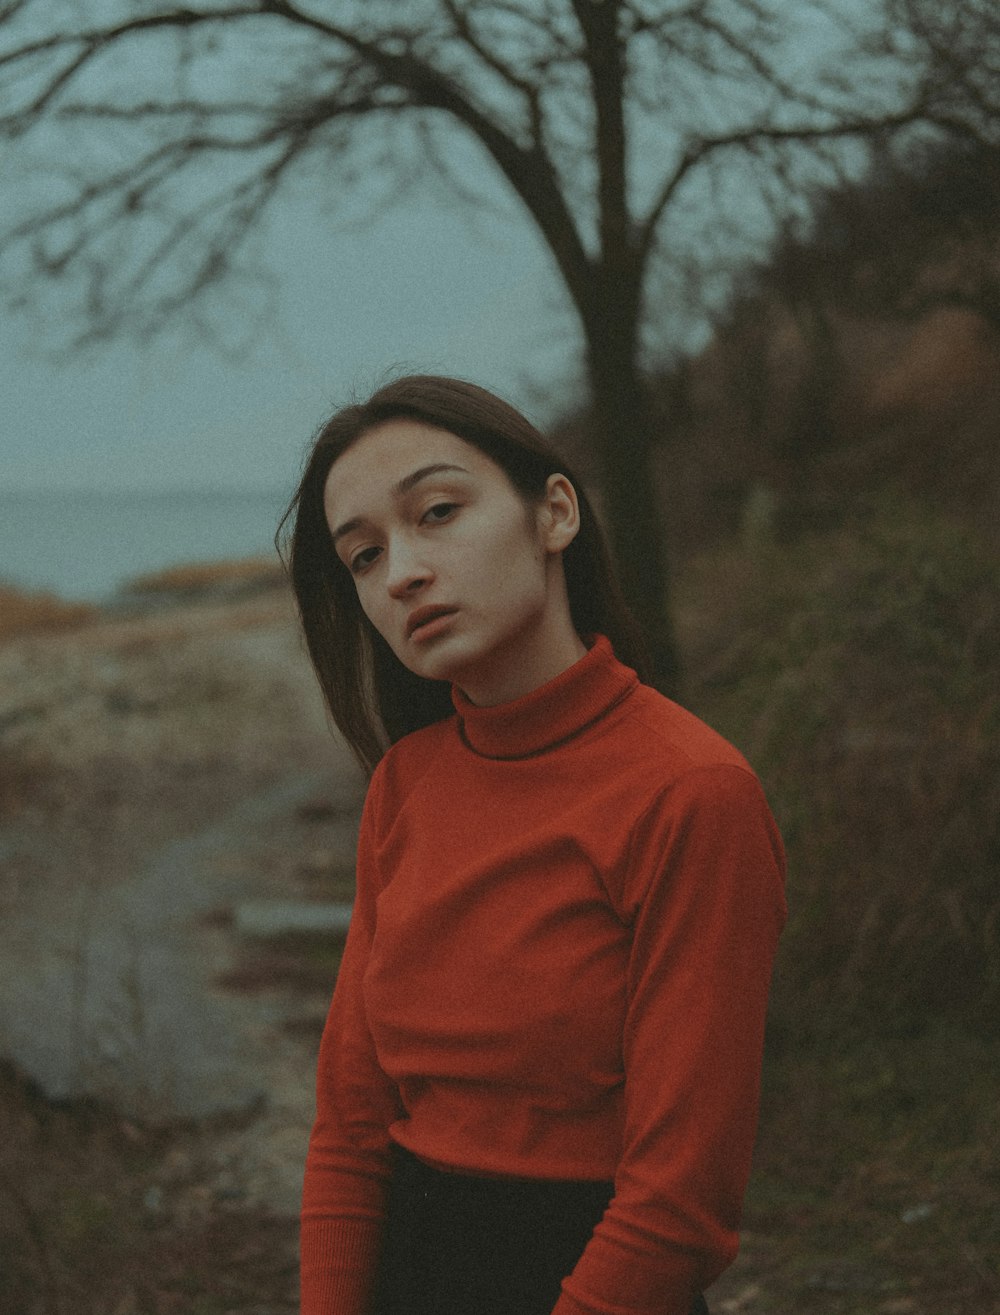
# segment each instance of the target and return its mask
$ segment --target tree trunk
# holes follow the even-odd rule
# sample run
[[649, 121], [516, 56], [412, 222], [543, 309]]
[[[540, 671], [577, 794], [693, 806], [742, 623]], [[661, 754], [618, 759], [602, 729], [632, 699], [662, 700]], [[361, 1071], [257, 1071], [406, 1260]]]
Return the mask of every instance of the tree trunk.
[[620, 34], [621, 0], [600, 3], [573, 0], [573, 8], [583, 33], [594, 104], [599, 252], [574, 295], [583, 321], [595, 424], [595, 444], [599, 454], [609, 536], [624, 594], [646, 636], [652, 662], [652, 680], [664, 692], [674, 697], [679, 690], [680, 668], [670, 612], [665, 534], [655, 494], [652, 465], [654, 430], [649, 395], [637, 365], [644, 259], [634, 243], [628, 205], [626, 95], [627, 60]]
[[607, 315], [587, 326], [588, 358], [594, 421], [594, 440], [599, 458], [606, 519], [611, 545], [625, 597], [646, 637], [652, 661], [654, 685], [670, 697], [679, 696], [681, 669], [672, 620], [664, 516], [657, 501], [652, 456], [655, 437], [651, 401], [635, 360], [635, 320], [618, 335]]

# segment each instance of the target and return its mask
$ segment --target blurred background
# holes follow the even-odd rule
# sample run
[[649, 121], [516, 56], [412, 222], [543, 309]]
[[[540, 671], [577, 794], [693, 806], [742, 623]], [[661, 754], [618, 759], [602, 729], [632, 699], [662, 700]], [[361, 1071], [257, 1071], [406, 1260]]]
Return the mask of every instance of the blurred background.
[[9, 0], [0, 6], [0, 293], [0, 1121], [0, 1309], [21, 1315], [277, 1315], [295, 1310], [297, 1196], [311, 1115], [315, 1053], [353, 895], [353, 842], [365, 781], [327, 727], [272, 541], [313, 431], [332, 409], [403, 371], [460, 374], [501, 392], [553, 436], [600, 503], [628, 595], [651, 640], [658, 684], [734, 740], [761, 774], [788, 845], [790, 920], [779, 957], [769, 1029], [761, 1129], [740, 1257], [709, 1295], [713, 1310], [751, 1315], [980, 1315], [999, 1311], [1000, 660], [1000, 16], [992, 0], [411, 0], [161, 6], [152, 0]]

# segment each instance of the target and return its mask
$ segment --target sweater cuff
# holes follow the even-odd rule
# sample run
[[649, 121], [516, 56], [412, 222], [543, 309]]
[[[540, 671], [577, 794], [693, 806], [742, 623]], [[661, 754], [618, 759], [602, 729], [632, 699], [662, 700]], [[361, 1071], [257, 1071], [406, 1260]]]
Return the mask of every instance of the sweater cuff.
[[370, 1220], [303, 1220], [301, 1231], [301, 1315], [367, 1315], [375, 1278], [382, 1222]]
[[562, 1293], [551, 1315], [689, 1315], [698, 1287], [694, 1275], [697, 1263], [693, 1255], [680, 1251], [656, 1257], [619, 1246], [597, 1232], [591, 1239], [571, 1275], [562, 1282]]

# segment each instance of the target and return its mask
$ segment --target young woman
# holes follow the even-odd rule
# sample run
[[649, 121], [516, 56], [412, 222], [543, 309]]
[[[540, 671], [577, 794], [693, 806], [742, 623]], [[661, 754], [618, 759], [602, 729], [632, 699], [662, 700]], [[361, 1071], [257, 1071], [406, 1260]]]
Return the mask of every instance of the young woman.
[[316, 1118], [306, 1163], [302, 1231], [302, 1315], [683, 1315], [707, 1309], [700, 1294], [733, 1258], [756, 1121], [766, 995], [784, 908], [782, 846], [757, 780], [738, 752], [690, 714], [640, 681], [641, 647], [615, 586], [593, 510], [565, 466], [525, 418], [490, 393], [458, 380], [424, 376], [403, 378], [337, 414], [320, 430], [291, 510], [290, 569], [307, 643], [334, 720], [372, 776], [359, 834], [356, 905], [320, 1051]]

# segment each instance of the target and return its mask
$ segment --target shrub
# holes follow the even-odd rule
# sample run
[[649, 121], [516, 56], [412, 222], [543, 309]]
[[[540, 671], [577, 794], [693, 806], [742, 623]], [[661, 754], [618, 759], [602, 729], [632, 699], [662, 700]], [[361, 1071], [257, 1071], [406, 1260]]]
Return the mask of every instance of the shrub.
[[699, 712], [742, 747], [764, 780], [788, 847], [790, 916], [775, 991], [776, 1024], [821, 1031], [853, 1021], [897, 1031], [919, 1027], [932, 1012], [989, 1021], [1000, 1003], [1000, 591], [997, 563], [971, 532], [922, 506], [896, 502], [878, 507], [836, 532], [759, 556], [752, 565], [729, 562], [729, 613], [702, 655], [693, 702]]

